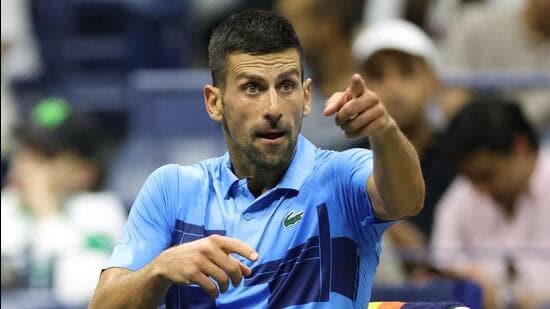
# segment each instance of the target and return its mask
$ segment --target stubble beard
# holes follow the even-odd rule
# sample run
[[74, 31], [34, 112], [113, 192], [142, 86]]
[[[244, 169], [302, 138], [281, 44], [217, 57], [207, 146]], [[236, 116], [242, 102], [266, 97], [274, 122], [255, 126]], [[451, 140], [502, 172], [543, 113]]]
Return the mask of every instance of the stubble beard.
[[[250, 136], [250, 143], [242, 144], [238, 143], [228, 126], [226, 119], [222, 118], [222, 125], [226, 141], [228, 146], [235, 157], [233, 159], [244, 163], [248, 165], [251, 165], [252, 169], [264, 172], [278, 171], [287, 167], [294, 154], [297, 142], [297, 137], [293, 138], [289, 136], [288, 140], [288, 144], [277, 149], [271, 153], [267, 153], [254, 145], [254, 137]], [[290, 135], [291, 131], [286, 133]]]

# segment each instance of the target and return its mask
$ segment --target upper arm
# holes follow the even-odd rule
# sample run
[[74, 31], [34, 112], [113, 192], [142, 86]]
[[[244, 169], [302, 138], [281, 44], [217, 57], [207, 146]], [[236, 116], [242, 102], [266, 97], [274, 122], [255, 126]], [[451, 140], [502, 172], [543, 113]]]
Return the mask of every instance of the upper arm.
[[359, 239], [367, 240], [366, 239], [378, 241], [379, 238], [384, 230], [393, 223], [384, 221], [378, 216], [377, 212], [380, 207], [380, 198], [375, 189], [374, 183], [371, 179], [373, 174], [373, 167], [372, 152], [365, 149], [354, 149], [338, 153], [333, 162], [333, 173], [331, 176], [335, 181], [334, 186], [336, 198], [347, 222]]
[[374, 178], [372, 174], [368, 178], [366, 184], [368, 194], [370, 198], [373, 211], [376, 218], [382, 220], [391, 220], [392, 218], [390, 214], [384, 205], [383, 201], [378, 192]]

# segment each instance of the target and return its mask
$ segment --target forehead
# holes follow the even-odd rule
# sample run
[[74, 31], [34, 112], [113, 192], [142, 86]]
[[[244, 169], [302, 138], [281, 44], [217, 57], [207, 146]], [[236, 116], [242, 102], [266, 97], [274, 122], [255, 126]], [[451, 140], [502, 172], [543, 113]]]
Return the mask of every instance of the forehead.
[[297, 74], [300, 75], [301, 67], [299, 54], [296, 49], [287, 49], [279, 52], [257, 55], [242, 53], [232, 53], [227, 58], [227, 75], [228, 79], [247, 74], [258, 74], [266, 76], [277, 75], [282, 72], [287, 72], [292, 70], [296, 70]]

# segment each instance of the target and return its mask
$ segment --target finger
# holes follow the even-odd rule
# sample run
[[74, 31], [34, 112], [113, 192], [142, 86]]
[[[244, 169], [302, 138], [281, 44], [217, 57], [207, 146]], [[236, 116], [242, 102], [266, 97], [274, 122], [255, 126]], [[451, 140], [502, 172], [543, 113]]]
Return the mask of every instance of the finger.
[[226, 272], [219, 267], [215, 264], [207, 261], [201, 265], [204, 274], [208, 275], [212, 278], [218, 283], [219, 290], [222, 294], [223, 293], [227, 291], [229, 287], [229, 278]]
[[245, 243], [238, 239], [222, 236], [214, 237], [214, 239], [218, 244], [219, 247], [225, 252], [229, 254], [231, 253], [235, 253], [248, 259], [249, 260], [253, 261], [257, 260], [259, 256], [257, 252]]
[[234, 286], [238, 286], [242, 279], [243, 274], [242, 273], [242, 263], [235, 258], [229, 255], [220, 249], [219, 252], [214, 253], [210, 256], [210, 260], [226, 274], [231, 281]]
[[199, 273], [193, 281], [197, 284], [214, 299], [218, 297], [219, 293], [218, 288], [215, 283], [204, 274], [203, 273]]
[[228, 272], [229, 277], [230, 276], [232, 284], [236, 287], [241, 283], [243, 276], [250, 276], [252, 270], [243, 263], [234, 257], [230, 256], [231, 261], [236, 265], [237, 265], [237, 269], [231, 272]]
[[366, 136], [376, 130], [379, 129], [384, 126], [385, 121], [384, 117], [378, 117], [365, 126], [357, 130], [353, 131], [345, 132], [345, 136], [348, 138], [357, 138], [359, 137]]
[[335, 118], [336, 125], [340, 125], [349, 120], [353, 120], [360, 114], [371, 107], [376, 104], [376, 101], [369, 100], [364, 98], [358, 99], [353, 99], [347, 102], [338, 112]]
[[354, 99], [355, 98], [360, 97], [363, 93], [365, 89], [365, 83], [361, 76], [357, 73], [352, 76], [351, 83], [350, 88], [349, 86], [350, 93]]
[[239, 267], [240, 265], [242, 275], [245, 277], [247, 277], [251, 275], [252, 273], [252, 269], [247, 266], [241, 262], [239, 262]]
[[348, 101], [348, 97], [345, 92], [335, 92], [327, 101], [323, 113], [325, 116], [329, 116], [340, 110], [341, 107]]
[[384, 109], [380, 107], [375, 107], [366, 110], [354, 118], [342, 123], [341, 128], [346, 132], [350, 131], [354, 131], [362, 128], [368, 125], [373, 121], [381, 117], [383, 117], [384, 113]]

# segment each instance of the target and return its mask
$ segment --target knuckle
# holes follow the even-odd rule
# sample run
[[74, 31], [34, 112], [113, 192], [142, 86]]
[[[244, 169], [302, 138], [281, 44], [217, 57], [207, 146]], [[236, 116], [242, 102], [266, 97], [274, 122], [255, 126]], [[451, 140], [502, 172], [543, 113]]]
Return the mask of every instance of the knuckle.
[[214, 241], [215, 242], [220, 240], [221, 238], [221, 236], [217, 234], [213, 234], [211, 235], [210, 235], [206, 238], [209, 239], [210, 241]]
[[208, 255], [212, 252], [213, 252], [215, 246], [213, 242], [209, 241], [204, 241], [199, 248], [199, 252], [204, 255]]
[[196, 266], [192, 265], [188, 265], [190, 266], [186, 267], [186, 275], [185, 275], [189, 280], [193, 280], [197, 278], [200, 273], [199, 269]]

